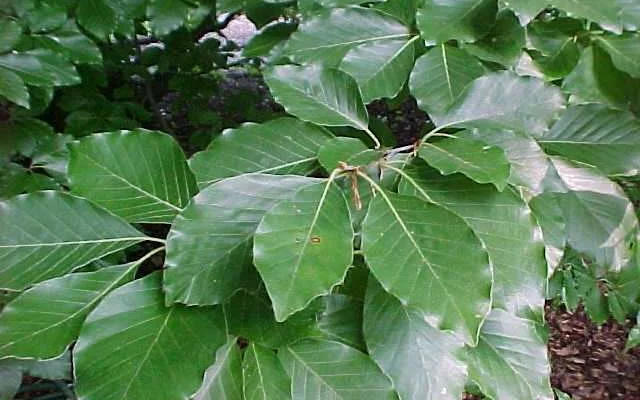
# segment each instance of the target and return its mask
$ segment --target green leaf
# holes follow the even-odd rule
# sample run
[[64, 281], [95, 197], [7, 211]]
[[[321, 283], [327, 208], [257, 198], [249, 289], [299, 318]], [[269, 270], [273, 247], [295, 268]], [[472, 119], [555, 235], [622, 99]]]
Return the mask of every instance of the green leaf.
[[374, 4], [374, 8], [384, 13], [394, 17], [400, 21], [406, 26], [413, 26], [415, 20], [418, 2], [417, 0], [388, 0], [381, 3]]
[[245, 290], [241, 290], [235, 293], [224, 306], [225, 315], [227, 321], [229, 334], [245, 338], [251, 342], [273, 349], [290, 344], [304, 337], [315, 335], [316, 313], [320, 308], [314, 304], [303, 311], [295, 314], [284, 322], [280, 323], [276, 321], [271, 301], [265, 289], [254, 292], [249, 292]]
[[41, 2], [25, 16], [26, 21], [28, 25], [29, 30], [34, 33], [56, 29], [64, 24], [67, 20], [67, 10], [63, 5], [52, 2]]
[[[94, 272], [73, 274], [39, 283], [19, 296], [5, 307], [0, 316], [0, 357], [7, 356], [45, 359], [54, 357], [62, 353], [68, 345], [76, 339], [85, 318], [98, 303], [111, 291], [133, 279], [137, 268], [145, 259], [136, 262], [107, 268]], [[55, 312], [50, 311], [55, 304]]]
[[436, 142], [425, 142], [420, 146], [419, 153], [420, 157], [437, 169], [444, 175], [448, 175], [459, 172], [479, 183], [492, 183], [500, 192], [507, 186], [507, 180], [510, 174], [510, 165], [502, 149], [488, 145], [484, 142], [476, 140], [458, 137], [444, 139]]
[[[40, 62], [41, 73], [47, 74], [51, 79], [52, 85], [43, 85], [46, 86], [69, 86], [81, 83], [81, 79], [75, 67], [60, 55], [49, 50], [43, 49], [36, 49], [24, 53], [33, 56]], [[28, 83], [29, 83], [23, 74], [23, 79]], [[20, 75], [19, 71], [16, 72]]]
[[120, 400], [148, 398], [163, 400], [186, 398], [197, 390], [207, 367], [211, 364], [213, 352], [225, 343], [224, 317], [221, 308], [188, 308], [178, 305], [168, 308], [164, 306], [160, 273], [154, 273], [146, 277], [123, 286], [110, 293], [88, 317], [85, 322], [73, 352], [77, 393], [79, 398], [87, 400]]
[[148, 239], [141, 233], [116, 216], [94, 205], [88, 201], [62, 192], [47, 191], [18, 196], [0, 204], [0, 287], [13, 290], [21, 290], [33, 284], [62, 275], [102, 257]]
[[321, 181], [316, 179], [293, 176], [276, 176], [256, 174], [241, 176], [224, 180], [206, 188], [198, 194], [175, 220], [167, 238], [167, 253], [165, 264], [164, 288], [168, 304], [178, 302], [190, 305], [208, 305], [221, 303], [241, 287], [241, 282], [248, 272], [252, 272], [251, 253], [253, 235], [263, 216], [281, 200], [288, 198], [301, 188]]
[[482, 328], [478, 346], [474, 348], [467, 348], [467, 356], [470, 379], [479, 385], [484, 395], [496, 400], [509, 400], [513, 399], [526, 400], [553, 399], [553, 394], [549, 380], [551, 370], [547, 356], [546, 343], [536, 334], [536, 323], [515, 316], [502, 310], [494, 308]]
[[280, 322], [285, 320], [294, 313], [306, 307], [312, 299], [330, 293], [332, 288], [343, 281], [347, 271], [353, 260], [353, 246], [354, 234], [350, 218], [348, 205], [341, 190], [330, 178], [328, 181], [304, 188], [279, 203], [265, 214], [256, 231], [253, 250], [254, 262], [262, 278], [273, 304], [276, 320]]
[[277, 357], [275, 352], [253, 343], [246, 350], [243, 362], [243, 374], [244, 382], [243, 391], [245, 400], [284, 400], [291, 399], [290, 386], [290, 380]]
[[520, 77], [510, 72], [500, 72], [484, 76], [475, 80], [468, 89], [449, 110], [446, 114], [432, 117], [437, 126], [480, 126], [503, 127], [519, 130], [530, 133], [540, 133], [547, 129], [548, 125], [564, 107], [564, 99], [559, 89], [534, 78]]
[[541, 196], [552, 196], [565, 218], [567, 242], [572, 248], [589, 256], [599, 265], [607, 268], [612, 271], [618, 271], [627, 264], [632, 255], [630, 249], [631, 233], [639, 226], [632, 204], [619, 186], [595, 170], [582, 166], [577, 166], [558, 158], [551, 158], [544, 183], [546, 192]]
[[544, 257], [543, 245], [540, 239], [537, 225], [527, 205], [516, 192], [510, 189], [499, 192], [492, 186], [474, 184], [462, 175], [442, 176], [436, 171], [428, 167], [424, 161], [417, 159], [406, 169], [410, 179], [403, 178], [398, 192], [428, 198], [460, 215], [485, 245], [494, 266], [494, 280], [493, 291], [494, 307], [500, 307], [522, 315], [532, 310], [539, 310], [544, 304], [544, 286], [547, 274], [547, 269]]
[[630, 175], [640, 173], [640, 122], [629, 112], [613, 110], [601, 105], [584, 105], [570, 108], [562, 114], [562, 118], [547, 132], [537, 140], [548, 152], [561, 155], [573, 160], [595, 166], [608, 175]]
[[280, 350], [278, 356], [291, 378], [291, 386], [294, 399], [317, 400], [333, 399], [358, 400], [367, 398], [384, 399], [396, 399], [396, 395], [389, 380], [372, 360], [367, 355], [341, 343], [331, 341], [312, 339], [306, 339]]
[[266, 73], [265, 79], [276, 101], [284, 106], [287, 112], [303, 120], [326, 126], [349, 126], [362, 130], [367, 130], [369, 120], [367, 111], [363, 103], [359, 88], [355, 80], [347, 74], [338, 70], [326, 68], [314, 65], [304, 67], [290, 66], [277, 66]]
[[364, 43], [351, 49], [346, 55], [339, 68], [346, 72], [354, 78], [361, 90], [363, 101], [368, 104], [374, 100], [382, 98], [395, 98], [401, 90], [413, 66], [414, 60], [414, 43], [417, 36], [410, 40], [383, 40]]
[[547, 2], [554, 7], [562, 9], [572, 16], [586, 19], [597, 23], [603, 28], [617, 34], [622, 33], [622, 26], [620, 18], [621, 9], [615, 1], [585, 0], [575, 1], [577, 0], [551, 0]]
[[160, 132], [142, 130], [105, 133], [90, 135], [71, 145], [71, 156], [69, 166], [69, 177], [72, 191], [102, 206], [130, 222], [163, 223], [171, 223], [177, 214], [181, 212], [197, 189], [194, 177], [187, 165], [184, 154], [173, 138]]
[[479, 61], [464, 50], [444, 44], [442, 44], [429, 51], [418, 59], [410, 78], [409, 84], [412, 95], [416, 97], [419, 107], [431, 114], [443, 114], [466, 88], [471, 84], [474, 79], [478, 78], [484, 74], [484, 68]]
[[[386, 290], [397, 297], [405, 304], [416, 308], [428, 315], [429, 322], [438, 329], [454, 331], [468, 343], [476, 343], [479, 329], [491, 306], [492, 267], [488, 255], [481, 242], [461, 218], [441, 207], [412, 196], [404, 196], [380, 191], [372, 201], [362, 227], [362, 250], [369, 268]], [[444, 249], [456, 248], [455, 253]]]
[[191, 397], [194, 400], [243, 400], [243, 383], [242, 354], [235, 338], [229, 338], [228, 343], [218, 349], [215, 356], [215, 363], [208, 368], [205, 374], [203, 383], [199, 390]]
[[584, 50], [578, 63], [570, 75], [565, 78], [562, 84], [562, 89], [572, 95], [570, 103], [604, 103], [620, 109], [628, 108], [637, 94], [640, 85], [633, 83], [631, 77], [625, 73], [615, 68], [609, 55], [597, 46], [590, 46]]
[[318, 153], [318, 158], [320, 163], [326, 171], [330, 172], [339, 167], [340, 162], [348, 163], [351, 158], [368, 150], [368, 147], [360, 140], [356, 138], [346, 137], [336, 137], [326, 142], [320, 149]]
[[409, 39], [410, 34], [409, 29], [393, 18], [375, 10], [357, 7], [335, 9], [330, 12], [324, 12], [317, 16], [303, 22], [296, 33], [294, 33], [285, 45], [284, 53], [300, 63], [320, 62], [329, 66], [337, 66], [350, 49], [361, 44], [383, 40]]
[[363, 352], [367, 350], [364, 341], [362, 329], [363, 315], [363, 305], [362, 300], [350, 296], [339, 294], [332, 294], [321, 299], [324, 307], [323, 311], [316, 314], [317, 323], [316, 328], [319, 334], [314, 335], [346, 344]]
[[195, 175], [199, 186], [203, 188], [222, 179], [247, 173], [292, 174], [307, 175], [318, 169], [317, 154], [322, 145], [328, 142], [333, 136], [328, 130], [299, 120], [287, 117], [273, 120], [262, 124], [246, 123], [235, 129], [226, 130], [210, 144], [205, 151], [197, 153], [190, 159], [189, 163]]
[[634, 33], [628, 33], [619, 36], [607, 35], [601, 36], [597, 38], [597, 43], [610, 55], [614, 65], [619, 69], [627, 73], [636, 78], [640, 78], [640, 34]]
[[100, 64], [102, 61], [102, 55], [100, 50], [97, 45], [80, 31], [74, 22], [71, 20], [61, 28], [35, 39], [45, 47], [57, 52], [64, 54], [67, 59], [74, 63], [79, 63]]
[[631, 31], [636, 31], [640, 29], [640, 3], [634, 0], [616, 0], [616, 4], [620, 7], [621, 11], [620, 14], [620, 18], [623, 23], [625, 29]]
[[19, 40], [22, 34], [22, 28], [18, 22], [10, 19], [2, 18], [0, 20], [0, 53], [3, 53], [12, 50]]
[[22, 79], [15, 73], [10, 70], [0, 67], [0, 96], [4, 97], [8, 100], [16, 104], [25, 108], [30, 108], [30, 96], [26, 86]]
[[526, 26], [532, 20], [543, 10], [550, 4], [549, 0], [499, 0], [499, 5], [500, 9], [511, 9], [518, 17], [522, 26]]
[[517, 62], [525, 46], [525, 31], [521, 26], [516, 16], [510, 11], [501, 11], [498, 15], [494, 26], [490, 32], [480, 40], [469, 44], [464, 45], [464, 49], [480, 59], [501, 64], [505, 66], [512, 66]]
[[19, 77], [23, 79], [26, 84], [36, 86], [54, 86], [56, 81], [55, 77], [47, 71], [44, 70], [44, 67], [40, 60], [32, 54], [26, 53], [10, 52], [12, 53], [0, 54], [0, 67], [3, 67], [16, 73]]
[[473, 42], [487, 34], [495, 22], [497, 11], [497, 4], [495, 0], [425, 0], [423, 5], [419, 9], [416, 17], [418, 26], [423, 38], [428, 45], [440, 44], [452, 40], [456, 40], [460, 42]]
[[150, 0], [147, 6], [147, 13], [152, 31], [157, 35], [162, 36], [166, 35], [179, 28], [186, 21], [190, 8], [183, 0]]
[[552, 81], [563, 78], [570, 74], [576, 66], [580, 59], [581, 54], [581, 50], [577, 43], [577, 37], [584, 28], [584, 24], [582, 21], [569, 18], [557, 18], [550, 21], [533, 21], [527, 28], [528, 47], [533, 58], [533, 61], [537, 68], [543, 72], [545, 79]]
[[296, 31], [298, 24], [287, 22], [281, 22], [274, 24], [268, 25], [263, 28], [247, 42], [243, 49], [242, 53], [244, 57], [263, 57], [268, 56], [272, 49], [277, 46], [290, 37], [292, 33]]
[[106, 40], [110, 34], [114, 31], [117, 22], [115, 11], [108, 4], [105, 0], [80, 0], [76, 12], [77, 21], [86, 30], [101, 40]]
[[384, 291], [377, 282], [370, 278], [364, 312], [364, 329], [365, 337], [371, 356], [393, 382], [394, 386], [402, 399], [429, 400], [460, 400], [468, 377], [466, 367], [456, 356], [462, 353], [464, 343], [449, 332], [441, 331], [428, 324], [425, 314], [414, 309], [403, 305], [394, 297]]

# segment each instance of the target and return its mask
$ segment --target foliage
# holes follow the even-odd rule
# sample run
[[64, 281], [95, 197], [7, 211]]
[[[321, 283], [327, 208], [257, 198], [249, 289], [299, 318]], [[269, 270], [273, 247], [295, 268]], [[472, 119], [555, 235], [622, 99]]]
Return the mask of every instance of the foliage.
[[[541, 318], [546, 298], [558, 298], [572, 310], [582, 301], [593, 320], [623, 319], [640, 311], [640, 260], [638, 220], [625, 183], [640, 172], [640, 10], [635, 2], [394, 0], [206, 1], [166, 0], [16, 0], [2, 6], [0, 53], [0, 158], [0, 287], [12, 293], [0, 316], [0, 371], [15, 383], [27, 368], [15, 360], [51, 360], [71, 350], [76, 395], [82, 400], [137, 399], [459, 399], [465, 388], [476, 388], [490, 399], [553, 399]], [[251, 112], [232, 122], [208, 106], [234, 63], [261, 70], [272, 95], [285, 111]], [[411, 94], [433, 123], [416, 143], [395, 148], [381, 145], [380, 128], [365, 107], [375, 99], [397, 104]], [[241, 9], [261, 29], [242, 51], [219, 33]], [[170, 117], [186, 112], [191, 143]], [[168, 91], [176, 100], [165, 106], [155, 97]], [[243, 110], [250, 101], [241, 96], [236, 106]]]

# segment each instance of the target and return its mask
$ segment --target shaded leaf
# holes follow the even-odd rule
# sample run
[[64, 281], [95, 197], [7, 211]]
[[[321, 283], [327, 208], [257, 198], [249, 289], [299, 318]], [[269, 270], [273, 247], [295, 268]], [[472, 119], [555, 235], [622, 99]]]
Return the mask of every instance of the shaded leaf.
[[179, 0], [150, 0], [147, 6], [147, 14], [149, 18], [149, 22], [152, 30], [156, 35], [163, 36], [168, 34], [180, 27], [185, 21], [189, 13], [189, 7], [186, 2]]
[[347, 271], [353, 260], [353, 246], [354, 234], [350, 219], [348, 205], [339, 187], [332, 180], [304, 188], [279, 203], [265, 214], [256, 231], [253, 250], [254, 262], [272, 300], [276, 318], [280, 322], [285, 320], [292, 314], [306, 307], [312, 299], [329, 293], [334, 286], [342, 282]]
[[253, 273], [251, 258], [252, 238], [264, 214], [280, 201], [289, 197], [301, 188], [321, 181], [316, 179], [293, 176], [276, 176], [256, 174], [243, 175], [221, 181], [204, 189], [194, 198], [174, 222], [167, 238], [167, 254], [165, 262], [164, 288], [168, 304], [176, 302], [194, 305], [220, 304], [242, 286], [247, 274]]
[[103, 0], [80, 0], [76, 12], [76, 16], [79, 24], [89, 32], [102, 40], [106, 40], [109, 34], [112, 33], [116, 25], [116, 12]]
[[614, 65], [619, 69], [627, 73], [636, 78], [640, 78], [640, 35], [636, 33], [628, 33], [619, 36], [607, 35], [598, 37], [597, 42], [610, 55]]
[[498, 15], [495, 24], [490, 32], [480, 40], [470, 44], [466, 44], [463, 48], [480, 59], [501, 64], [507, 66], [514, 65], [517, 61], [522, 53], [525, 46], [525, 31], [521, 26], [516, 16], [510, 11], [501, 11]]
[[186, 398], [198, 389], [205, 371], [211, 363], [214, 353], [225, 341], [224, 317], [220, 308], [188, 308], [178, 305], [168, 308], [164, 306], [160, 273], [155, 273], [120, 287], [107, 296], [89, 316], [85, 322], [73, 352], [77, 395], [84, 400], [138, 399], [152, 397], [159, 400]]
[[21, 290], [33, 284], [62, 275], [102, 257], [148, 239], [147, 237], [129, 225], [123, 220], [83, 199], [60, 192], [47, 191], [17, 196], [0, 204], [0, 287], [15, 290]]
[[246, 123], [235, 129], [226, 130], [210, 144], [206, 151], [197, 153], [190, 159], [189, 163], [201, 188], [205, 187], [222, 179], [247, 173], [294, 174], [307, 175], [318, 168], [317, 154], [321, 146], [331, 139], [333, 135], [329, 131], [317, 126], [291, 118], [279, 118], [262, 124]]
[[410, 307], [403, 306], [397, 299], [384, 291], [377, 282], [370, 278], [364, 312], [364, 333], [371, 356], [387, 375], [392, 379], [394, 386], [403, 400], [459, 400], [463, 392], [467, 378], [466, 367], [456, 356], [462, 353], [464, 343], [452, 334], [435, 328], [428, 323], [424, 314]]
[[22, 28], [18, 22], [7, 18], [2, 18], [0, 21], [0, 53], [3, 53], [12, 50], [19, 40], [22, 34]]
[[[430, 324], [438, 329], [454, 331], [468, 343], [476, 343], [479, 329], [491, 306], [492, 267], [488, 255], [481, 242], [461, 218], [441, 207], [412, 196], [403, 196], [381, 191], [372, 201], [362, 227], [362, 250], [369, 268], [386, 290], [397, 297], [405, 304], [412, 306], [425, 313]], [[457, 248], [455, 252], [448, 251], [453, 247]]]
[[320, 149], [318, 153], [318, 158], [320, 163], [326, 171], [330, 172], [339, 167], [339, 162], [349, 163], [349, 160], [353, 157], [368, 150], [368, 147], [360, 140], [356, 138], [344, 137], [336, 137], [326, 142]]
[[197, 191], [194, 177], [189, 169], [183, 152], [171, 136], [155, 131], [138, 130], [104, 133], [90, 135], [71, 145], [71, 156], [69, 166], [69, 177], [72, 191], [102, 206], [130, 222], [163, 223], [170, 223]]
[[292, 33], [296, 31], [298, 25], [294, 23], [286, 22], [279, 23], [268, 25], [263, 28], [254, 36], [250, 39], [244, 47], [242, 53], [244, 57], [261, 57], [268, 56], [272, 49], [277, 46], [285, 40], [289, 38]]

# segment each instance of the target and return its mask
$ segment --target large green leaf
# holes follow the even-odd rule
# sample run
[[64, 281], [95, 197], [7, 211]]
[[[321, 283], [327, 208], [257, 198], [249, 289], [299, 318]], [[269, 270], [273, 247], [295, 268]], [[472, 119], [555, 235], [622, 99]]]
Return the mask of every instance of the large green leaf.
[[434, 142], [424, 142], [419, 149], [420, 157], [437, 169], [444, 175], [448, 175], [459, 172], [479, 183], [492, 183], [500, 192], [506, 187], [508, 178], [510, 174], [510, 164], [501, 148], [488, 145], [484, 142], [468, 138], [456, 137]]
[[[86, 317], [101, 300], [111, 291], [133, 279], [136, 269], [146, 257], [137, 262], [111, 267], [94, 272], [72, 274], [39, 283], [19, 296], [5, 307], [0, 316], [0, 357], [7, 356], [45, 359], [54, 357], [62, 353], [69, 344], [75, 340]], [[55, 304], [55, 312], [50, 310]]]
[[18, 75], [26, 84], [36, 86], [54, 86], [56, 81], [55, 77], [51, 74], [44, 70], [44, 67], [37, 57], [32, 54], [21, 52], [10, 52], [12, 53], [0, 54], [0, 66], [12, 71]]
[[255, 57], [268, 56], [271, 51], [277, 46], [280, 47], [283, 41], [287, 39], [293, 32], [295, 32], [298, 26], [296, 23], [286, 22], [279, 22], [279, 23], [267, 25], [258, 32], [244, 46], [242, 54], [246, 57]]
[[544, 305], [544, 287], [547, 271], [544, 255], [544, 247], [540, 239], [539, 229], [526, 204], [515, 191], [508, 189], [500, 193], [492, 186], [474, 184], [461, 175], [456, 175], [445, 177], [427, 166], [424, 161], [416, 159], [407, 170], [411, 179], [402, 179], [399, 189], [400, 192], [428, 198], [460, 215], [470, 226], [486, 247], [494, 267], [494, 282], [493, 291], [494, 307], [501, 307], [521, 314], [533, 310], [537, 311]]
[[393, 18], [375, 10], [357, 7], [336, 9], [321, 14], [302, 23], [297, 32], [293, 34], [286, 44], [283, 52], [299, 62], [320, 62], [332, 66], [337, 66], [348, 51], [355, 46], [370, 42], [408, 38], [410, 34], [409, 29]]
[[291, 399], [290, 386], [290, 380], [274, 351], [251, 343], [245, 353], [243, 363], [243, 378], [244, 382], [243, 391], [245, 400], [284, 400]]
[[399, 20], [406, 26], [412, 26], [415, 21], [416, 13], [418, 4], [418, 0], [387, 0], [383, 2], [375, 4], [374, 8]]
[[435, 328], [454, 331], [470, 344], [476, 343], [479, 329], [491, 306], [492, 267], [483, 245], [464, 220], [446, 209], [412, 196], [404, 196], [380, 191], [372, 202], [362, 227], [362, 251], [373, 274], [382, 284], [385, 289], [397, 297], [405, 304], [415, 307], [429, 316], [428, 320]]
[[227, 343], [216, 352], [215, 359], [215, 363], [208, 368], [205, 374], [203, 383], [199, 390], [191, 397], [194, 400], [243, 400], [243, 383], [242, 354], [236, 339], [230, 337]]
[[241, 286], [241, 282], [248, 272], [252, 272], [251, 253], [253, 235], [264, 214], [280, 201], [289, 197], [302, 187], [320, 182], [316, 179], [293, 176], [279, 176], [252, 174], [226, 179], [208, 187], [195, 196], [183, 212], [177, 217], [167, 238], [167, 250], [164, 286], [168, 303], [178, 302], [193, 305], [220, 304]]
[[70, 20], [62, 27], [52, 32], [49, 32], [45, 35], [34, 37], [34, 39], [45, 47], [57, 52], [63, 53], [68, 60], [77, 63], [83, 63], [100, 64], [102, 61], [102, 55], [97, 45], [79, 30], [74, 21]]
[[168, 308], [164, 306], [160, 273], [153, 274], [123, 286], [110, 293], [86, 319], [73, 352], [77, 395], [80, 400], [120, 400], [150, 398], [161, 400], [185, 399], [197, 390], [207, 367], [211, 364], [214, 352], [225, 342], [224, 317], [221, 308], [188, 308], [178, 305]]
[[319, 150], [318, 155], [318, 159], [320, 163], [326, 171], [330, 172], [339, 167], [341, 162], [349, 164], [349, 161], [353, 158], [358, 156], [364, 154], [370, 150], [360, 139], [348, 137], [335, 137], [324, 144]]
[[419, 58], [411, 75], [409, 84], [412, 95], [416, 98], [419, 106], [427, 112], [437, 114], [443, 114], [474, 79], [478, 78], [484, 74], [484, 68], [479, 61], [464, 50], [444, 44], [435, 47]]
[[15, 290], [21, 290], [33, 284], [62, 275], [76, 268], [87, 264], [104, 256], [145, 240], [149, 239], [118, 217], [94, 205], [88, 201], [62, 192], [47, 191], [18, 196], [0, 204], [0, 287]]
[[372, 360], [367, 355], [341, 343], [326, 340], [306, 339], [280, 350], [278, 356], [291, 378], [292, 398], [296, 400], [324, 400], [328, 399], [345, 400], [359, 400], [367, 398], [382, 399], [396, 399], [396, 394], [389, 380]]
[[414, 39], [410, 40], [382, 40], [364, 43], [350, 50], [343, 59], [340, 69], [351, 75], [356, 81], [361, 89], [363, 101], [368, 103], [381, 98], [394, 98], [401, 90], [413, 66], [414, 60]]
[[304, 175], [312, 172], [318, 168], [317, 154], [321, 146], [332, 138], [332, 134], [323, 128], [291, 118], [280, 118], [261, 124], [247, 123], [235, 129], [226, 130], [210, 144], [207, 150], [195, 154], [189, 161], [200, 187], [205, 187], [222, 179], [247, 173], [296, 174]]
[[10, 101], [18, 105], [26, 108], [30, 108], [30, 95], [24, 82], [20, 77], [20, 76], [8, 69], [0, 67], [0, 95]]
[[76, 16], [79, 24], [89, 32], [102, 40], [106, 40], [109, 34], [113, 32], [116, 26], [116, 12], [103, 0], [80, 0], [76, 12]]
[[71, 145], [71, 156], [69, 166], [69, 178], [73, 192], [89, 199], [131, 222], [162, 223], [170, 223], [185, 206], [197, 189], [194, 177], [187, 165], [184, 154], [173, 138], [160, 132], [137, 130], [95, 134], [86, 137]]
[[533, 64], [544, 74], [544, 78], [550, 81], [564, 78], [571, 73], [576, 66], [580, 59], [581, 52], [580, 48], [576, 42], [576, 37], [584, 28], [584, 22], [579, 20], [564, 17], [562, 18], [556, 18], [549, 21], [535, 21], [527, 26], [527, 46], [533, 58]]
[[613, 110], [601, 105], [586, 105], [573, 107], [564, 112], [561, 119], [547, 132], [537, 140], [549, 152], [561, 155], [573, 160], [595, 166], [608, 175], [620, 175], [637, 174], [640, 170], [640, 121], [630, 112], [619, 111]]
[[550, 367], [547, 355], [546, 343], [539, 337], [536, 331], [536, 323], [528, 320], [519, 318], [503, 310], [495, 309], [491, 313], [482, 328], [478, 346], [474, 348], [467, 348], [467, 357], [470, 379], [477, 383], [484, 394], [494, 400], [537, 400], [554, 398], [549, 381]]
[[498, 72], [476, 79], [468, 89], [450, 109], [443, 115], [431, 116], [438, 126], [446, 125], [465, 126], [473, 125], [480, 126], [504, 127], [523, 131], [529, 133], [540, 133], [547, 129], [548, 125], [564, 107], [564, 98], [559, 89], [534, 78], [520, 77], [510, 72]]
[[640, 78], [640, 34], [634, 33], [627, 33], [619, 36], [607, 35], [598, 37], [597, 42], [601, 47], [609, 53], [615, 66], [619, 69], [627, 73], [636, 78]]
[[350, 218], [348, 204], [338, 185], [331, 179], [325, 182], [306, 187], [279, 203], [265, 214], [255, 233], [253, 252], [255, 265], [262, 278], [273, 304], [276, 320], [280, 322], [285, 320], [294, 313], [306, 307], [312, 299], [329, 293], [334, 286], [342, 282], [347, 271], [353, 260], [353, 246], [354, 234]]
[[429, 324], [426, 315], [412, 308], [402, 305], [400, 301], [383, 290], [378, 283], [371, 279], [367, 292], [364, 316], [364, 329], [365, 337], [371, 356], [391, 379], [402, 400], [460, 400], [467, 378], [466, 366], [456, 356], [463, 351], [464, 343], [449, 332], [440, 331]]
[[287, 112], [303, 120], [326, 126], [350, 126], [362, 130], [368, 130], [368, 113], [363, 103], [359, 88], [355, 80], [344, 72], [315, 65], [305, 67], [289, 66], [277, 66], [266, 73], [265, 79], [276, 101], [283, 105]]
[[429, 45], [439, 44], [452, 40], [463, 42], [473, 42], [488, 33], [495, 22], [497, 11], [497, 2], [493, 0], [426, 0], [418, 10], [416, 19], [423, 38]]

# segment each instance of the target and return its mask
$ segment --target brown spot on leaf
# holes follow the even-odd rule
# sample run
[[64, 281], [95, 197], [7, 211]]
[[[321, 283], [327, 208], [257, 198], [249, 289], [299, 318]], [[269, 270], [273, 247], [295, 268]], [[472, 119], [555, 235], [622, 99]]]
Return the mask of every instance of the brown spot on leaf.
[[312, 236], [310, 240], [312, 244], [319, 244], [321, 242], [321, 238], [317, 236]]

